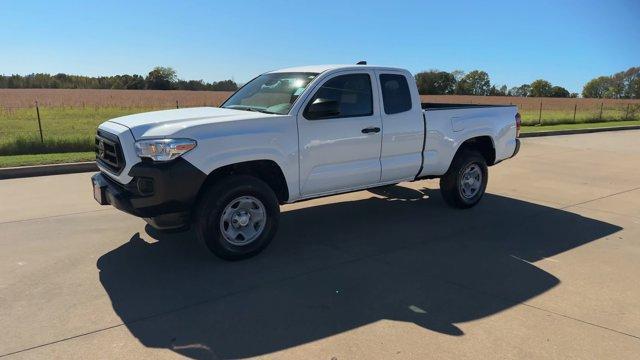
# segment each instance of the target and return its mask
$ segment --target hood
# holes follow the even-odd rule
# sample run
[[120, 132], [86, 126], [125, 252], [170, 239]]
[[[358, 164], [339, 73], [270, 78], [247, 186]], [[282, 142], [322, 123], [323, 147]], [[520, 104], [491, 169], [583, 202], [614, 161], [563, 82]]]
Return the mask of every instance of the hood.
[[190, 108], [156, 111], [136, 114], [115, 118], [108, 121], [128, 127], [136, 139], [155, 137], [164, 137], [169, 136], [185, 128], [206, 123], [213, 123], [246, 120], [251, 119], [262, 118], [274, 115], [257, 112], [211, 107], [200, 107], [196, 108]]

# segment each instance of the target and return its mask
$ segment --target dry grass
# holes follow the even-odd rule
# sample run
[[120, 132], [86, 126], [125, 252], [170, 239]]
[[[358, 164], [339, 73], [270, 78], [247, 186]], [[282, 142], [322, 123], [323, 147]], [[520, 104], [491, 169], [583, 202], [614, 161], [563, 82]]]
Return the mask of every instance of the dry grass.
[[177, 100], [180, 107], [209, 106], [216, 106], [221, 104], [232, 92], [175, 90], [169, 91], [145, 90], [115, 90], [93, 89], [0, 89], [0, 107], [12, 109], [17, 108], [34, 107], [37, 100], [41, 107], [92, 107], [157, 108], [175, 107]]
[[527, 111], [538, 111], [541, 103], [543, 104], [543, 110], [555, 110], [572, 111], [576, 104], [579, 110], [588, 110], [599, 111], [601, 104], [606, 108], [612, 108], [621, 109], [625, 108], [629, 105], [640, 105], [640, 99], [595, 99], [573, 98], [540, 98], [530, 97], [526, 98], [518, 97], [496, 96], [477, 96], [455, 95], [422, 95], [421, 97], [423, 102], [445, 103], [461, 103], [484, 104], [517, 105], [520, 110]]
[[[209, 106], [216, 106], [223, 102], [232, 92], [173, 90], [175, 91], [137, 90], [72, 89], [0, 89], [0, 106], [5, 108], [17, 108], [34, 107], [37, 100], [42, 107], [86, 107], [161, 108], [174, 107], [177, 100], [180, 107]], [[575, 105], [578, 112], [599, 112], [602, 103], [604, 110], [612, 109], [619, 110], [624, 110], [629, 106], [640, 105], [640, 100], [596, 99], [538, 98], [529, 98], [490, 96], [426, 95], [422, 95], [422, 102], [449, 103], [495, 104], [508, 104], [517, 105], [520, 110], [526, 113], [539, 111], [541, 101], [543, 111], [566, 111], [573, 112]]]
[[522, 115], [524, 124], [537, 124], [541, 117], [542, 124], [575, 123], [639, 119], [640, 115], [640, 99], [594, 99], [572, 98], [529, 98], [494, 96], [480, 96], [422, 95], [422, 102], [445, 103], [462, 103], [508, 105], [516, 105]]
[[[0, 155], [35, 154], [75, 151], [88, 151], [92, 149], [96, 126], [109, 119], [125, 115], [155, 110], [179, 107], [219, 106], [232, 92], [194, 91], [113, 90], [87, 89], [0, 89]], [[43, 137], [43, 142], [40, 138], [35, 104], [38, 100]]]
[[[175, 108], [177, 100], [179, 107], [210, 106], [219, 106], [232, 92], [185, 91], [119, 90], [65, 89], [0, 89], [0, 155], [29, 154], [51, 152], [91, 150], [93, 138], [97, 125], [109, 119], [130, 114], [154, 110]], [[423, 102], [490, 104], [512, 104], [518, 106], [522, 115], [524, 125], [546, 125], [599, 122], [604, 121], [640, 120], [640, 100], [529, 98], [504, 97], [456, 96], [422, 96]], [[35, 104], [38, 100], [44, 141], [40, 140]], [[542, 101], [542, 120], [539, 122], [539, 110]], [[574, 106], [578, 108], [574, 119]], [[604, 106], [600, 115], [600, 105]]]

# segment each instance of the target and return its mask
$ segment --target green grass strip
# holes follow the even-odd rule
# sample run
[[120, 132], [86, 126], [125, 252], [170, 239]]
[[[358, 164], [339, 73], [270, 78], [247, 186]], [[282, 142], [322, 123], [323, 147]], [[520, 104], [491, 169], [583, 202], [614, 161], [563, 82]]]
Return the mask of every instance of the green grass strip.
[[51, 164], [77, 162], [90, 161], [95, 159], [95, 152], [71, 152], [69, 153], [37, 154], [33, 155], [22, 155], [0, 156], [0, 168], [9, 167]]
[[634, 120], [632, 121], [613, 121], [594, 123], [565, 124], [552, 125], [530, 126], [522, 126], [521, 131], [522, 133], [539, 132], [547, 131], [568, 130], [580, 129], [613, 127], [626, 126], [640, 125], [640, 120]]

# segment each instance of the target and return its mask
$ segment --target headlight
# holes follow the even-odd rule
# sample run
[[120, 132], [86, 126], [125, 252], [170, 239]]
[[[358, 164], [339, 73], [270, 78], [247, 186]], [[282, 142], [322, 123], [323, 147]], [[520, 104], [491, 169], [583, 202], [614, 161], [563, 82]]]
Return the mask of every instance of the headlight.
[[149, 140], [141, 140], [136, 142], [135, 145], [137, 155], [142, 158], [150, 158], [156, 161], [167, 161], [172, 160], [186, 153], [196, 147], [197, 144], [195, 140], [189, 139], [151, 139]]

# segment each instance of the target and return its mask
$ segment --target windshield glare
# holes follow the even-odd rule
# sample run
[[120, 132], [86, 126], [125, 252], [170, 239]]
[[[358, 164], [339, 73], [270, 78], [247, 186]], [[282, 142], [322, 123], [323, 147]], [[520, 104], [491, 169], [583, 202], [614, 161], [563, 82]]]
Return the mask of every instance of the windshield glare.
[[295, 101], [303, 92], [307, 85], [319, 74], [315, 73], [268, 73], [259, 76], [248, 83], [229, 98], [221, 107], [226, 108], [251, 111], [257, 111], [276, 114], [287, 114]]

